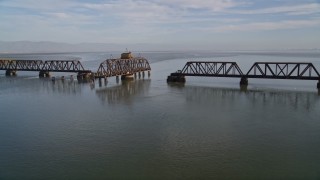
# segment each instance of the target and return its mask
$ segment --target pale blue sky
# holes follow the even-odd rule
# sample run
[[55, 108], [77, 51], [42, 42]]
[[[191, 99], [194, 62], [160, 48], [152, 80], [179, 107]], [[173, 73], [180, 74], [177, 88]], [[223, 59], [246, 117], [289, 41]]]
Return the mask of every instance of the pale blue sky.
[[131, 44], [140, 43], [163, 44], [170, 48], [189, 49], [235, 50], [276, 49], [301, 49], [320, 48], [320, 0], [188, 0], [124, 0], [120, 1], [114, 0], [0, 0], [0, 41], [49, 41], [73, 43], [90, 42]]

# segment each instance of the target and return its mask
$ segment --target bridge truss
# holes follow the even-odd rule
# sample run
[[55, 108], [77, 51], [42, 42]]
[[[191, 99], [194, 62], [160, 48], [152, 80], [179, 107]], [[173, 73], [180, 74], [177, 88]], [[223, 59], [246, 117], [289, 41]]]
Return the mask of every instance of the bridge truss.
[[287, 62], [257, 62], [253, 64], [253, 65], [249, 70], [246, 75], [247, 78], [258, 78], [279, 79], [297, 79], [314, 80], [318, 80], [320, 76], [319, 72], [317, 70], [312, 63], [307, 63], [301, 62], [303, 63]]
[[312, 63], [306, 62], [258, 62], [254, 63], [246, 74], [243, 73], [239, 67], [236, 62], [219, 62], [197, 61], [191, 61], [186, 63], [182, 70], [170, 74], [167, 79], [168, 82], [185, 82], [185, 76], [195, 76], [218, 77], [237, 77], [241, 78], [240, 85], [248, 85], [248, 78], [278, 79], [286, 79], [309, 80], [318, 80], [317, 88], [320, 89], [320, 76], [319, 72]]
[[140, 57], [135, 57], [137, 58], [123, 59], [108, 59], [101, 63], [99, 67], [95, 76], [98, 78], [102, 78], [116, 76], [127, 75], [131, 75], [137, 73], [151, 70], [149, 63], [146, 58]]
[[0, 70], [19, 71], [36, 71], [57, 72], [70, 72], [87, 73], [92, 72], [89, 70], [85, 70], [82, 65], [80, 61], [76, 60], [52, 60], [48, 61], [36, 60], [0, 60]]
[[240, 68], [237, 64], [236, 62], [204, 62], [192, 61], [186, 63], [182, 70], [175, 73], [176, 75], [189, 76], [203, 76], [222, 77], [239, 77], [243, 76], [243, 74]]

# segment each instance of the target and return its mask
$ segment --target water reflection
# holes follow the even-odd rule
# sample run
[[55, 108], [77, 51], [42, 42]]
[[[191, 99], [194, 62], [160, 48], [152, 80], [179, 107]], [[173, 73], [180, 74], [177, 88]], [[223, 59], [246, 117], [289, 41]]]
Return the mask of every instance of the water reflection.
[[254, 105], [257, 104], [264, 106], [266, 106], [274, 104], [278, 106], [282, 106], [284, 107], [288, 106], [294, 109], [294, 110], [303, 109], [308, 111], [315, 108], [316, 105], [319, 100], [319, 96], [315, 93], [307, 92], [294, 92], [282, 91], [272, 92], [256, 91], [252, 91], [246, 94], [246, 95]]
[[69, 79], [57, 79], [53, 81], [51, 78], [26, 77], [20, 76], [22, 77], [2, 77], [0, 78], [1, 90], [0, 92], [5, 93], [9, 92], [12, 93], [16, 92], [17, 93], [32, 93], [30, 94], [40, 93], [44, 92], [50, 94], [50, 93], [69, 94], [77, 94], [81, 93], [81, 85], [78, 81]]
[[220, 88], [208, 87], [188, 86], [184, 87], [180, 86], [169, 85], [169, 87], [177, 89], [185, 94], [187, 102], [188, 101], [200, 103], [211, 105], [216, 104], [230, 104], [230, 105], [247, 103], [252, 104], [255, 106], [263, 106], [261, 107], [271, 106], [288, 107], [294, 110], [301, 109], [309, 111], [309, 110], [316, 109], [320, 98], [317, 93], [307, 92], [280, 91], [260, 91], [248, 90], [244, 91], [244, 93], [242, 89], [232, 89]]
[[151, 80], [149, 79], [144, 79], [140, 80], [125, 80], [121, 81], [121, 85], [112, 87], [104, 87], [106, 88], [96, 90], [96, 93], [99, 98], [104, 102], [108, 102], [110, 104], [115, 104], [123, 102], [126, 103], [130, 103], [130, 104], [134, 101], [134, 97], [138, 95], [140, 95], [148, 93], [149, 91]]
[[53, 81], [48, 79], [41, 79], [42, 83], [43, 91], [48, 92], [46, 93], [50, 93], [69, 94], [80, 94], [81, 92], [81, 83], [77, 81], [71, 80], [57, 80]]

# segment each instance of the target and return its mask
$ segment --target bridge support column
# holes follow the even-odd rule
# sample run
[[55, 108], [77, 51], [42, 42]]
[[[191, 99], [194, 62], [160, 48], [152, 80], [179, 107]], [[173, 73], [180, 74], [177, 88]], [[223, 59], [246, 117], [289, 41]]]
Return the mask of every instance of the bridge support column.
[[104, 76], [104, 83], [106, 87], [107, 85], [108, 81], [106, 76], [105, 78]]
[[247, 86], [248, 84], [248, 79], [245, 77], [241, 77], [240, 84], [240, 86], [245, 86], [243, 85]]
[[116, 83], [119, 83], [119, 76], [116, 76]]
[[97, 78], [100, 80], [98, 80], [99, 84], [99, 87], [102, 87], [102, 78], [101, 77]]
[[317, 89], [320, 90], [320, 79], [317, 84]]
[[41, 71], [40, 70], [39, 75], [40, 78], [45, 77], [50, 77], [50, 73], [47, 71]]
[[151, 75], [150, 71], [148, 71], [148, 77], [152, 76]]
[[15, 70], [6, 70], [6, 76], [16, 76], [17, 74]]
[[240, 91], [242, 92], [246, 92], [247, 90], [248, 83], [248, 79], [245, 77], [241, 77], [240, 84]]

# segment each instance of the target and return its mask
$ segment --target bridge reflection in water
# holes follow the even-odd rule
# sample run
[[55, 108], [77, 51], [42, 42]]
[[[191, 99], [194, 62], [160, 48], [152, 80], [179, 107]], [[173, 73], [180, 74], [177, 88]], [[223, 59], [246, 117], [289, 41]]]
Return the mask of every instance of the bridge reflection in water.
[[219, 88], [209, 87], [185, 86], [177, 84], [173, 84], [169, 83], [168, 86], [174, 89], [185, 95], [186, 101], [202, 103], [207, 104], [205, 105], [215, 107], [227, 105], [231, 108], [237, 106], [234, 104], [243, 104], [245, 107], [245, 104], [252, 104], [258, 107], [262, 107], [269, 106], [273, 104], [283, 107], [288, 107], [294, 110], [303, 110], [308, 111], [315, 108], [320, 99], [319, 95], [312, 92], [306, 92], [284, 91], [263, 91], [249, 90], [245, 92], [235, 89]]
[[57, 80], [53, 81], [44, 79], [45, 80], [41, 80], [43, 85], [44, 90], [48, 93], [59, 94], [69, 94], [67, 95], [74, 94], [81, 94], [81, 82], [67, 79], [69, 80]]
[[122, 80], [120, 85], [112, 87], [106, 87], [101, 89], [97, 89], [96, 92], [97, 96], [103, 101], [101, 102], [106, 102], [110, 104], [124, 103], [129, 104], [133, 103], [136, 97], [140, 95], [143, 95], [149, 92], [151, 81], [150, 79], [131, 80], [127, 79], [129, 80]]

